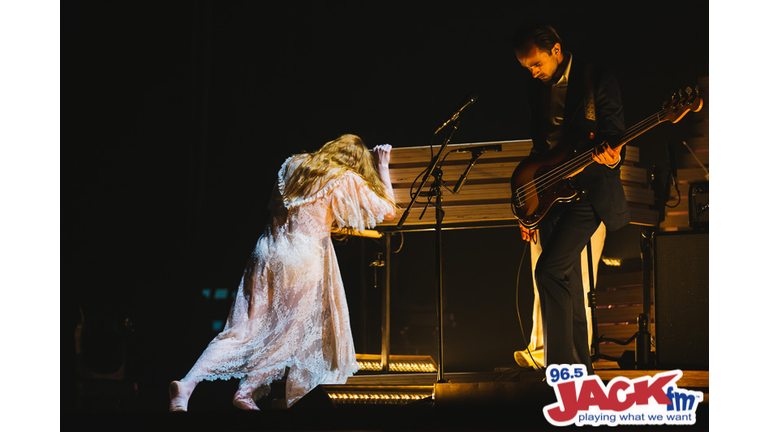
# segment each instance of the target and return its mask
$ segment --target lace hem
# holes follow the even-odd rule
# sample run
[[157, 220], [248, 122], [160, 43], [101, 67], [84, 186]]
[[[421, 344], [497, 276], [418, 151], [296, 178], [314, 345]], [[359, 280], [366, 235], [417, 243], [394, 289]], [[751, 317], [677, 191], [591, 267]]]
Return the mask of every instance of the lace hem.
[[184, 378], [184, 380], [192, 380], [200, 382], [203, 381], [214, 381], [218, 380], [227, 381], [231, 379], [242, 379], [248, 376], [248, 373], [237, 372], [235, 373], [231, 373], [199, 376], [191, 375]]
[[283, 372], [275, 374], [269, 377], [263, 382], [260, 385], [257, 389], [253, 392], [251, 397], [256, 401], [269, 394], [271, 390], [271, 386], [273, 382], [282, 378], [286, 375], [284, 370]]
[[[323, 384], [343, 384], [352, 376], [360, 370], [359, 365], [356, 361], [345, 367], [332, 371], [324, 371], [318, 382], [311, 384], [311, 388], [306, 389], [307, 393], [301, 392], [293, 397], [286, 395], [288, 406], [292, 405], [316, 387]], [[289, 368], [294, 367], [294, 362], [290, 362], [279, 372], [267, 376], [263, 381], [258, 383], [258, 387], [252, 392], [252, 398], [256, 401], [268, 395], [271, 390], [271, 385], [276, 381], [286, 377], [286, 373]], [[210, 381], [236, 379], [240, 379], [242, 384], [249, 375], [258, 375], [257, 372], [248, 373], [240, 372], [233, 372], [231, 373], [211, 374], [199, 377], [192, 375], [187, 376], [182, 380]]]
[[[262, 369], [250, 372], [240, 372], [218, 373], [199, 375], [191, 373], [184, 377], [183, 381], [193, 380], [197, 382], [236, 379], [240, 379], [240, 386], [254, 386], [250, 397], [257, 401], [270, 393], [273, 382], [283, 378], [293, 380], [293, 386], [298, 385], [298, 391], [286, 392], [286, 399], [288, 406], [292, 405], [319, 385], [326, 384], [343, 384], [353, 375], [360, 370], [359, 365], [356, 361], [346, 362], [343, 366], [333, 370], [328, 370], [311, 372], [313, 368], [307, 369], [294, 359], [280, 366], [276, 366], [278, 371], [274, 372], [273, 368]], [[251, 375], [258, 376], [263, 374], [267, 377], [248, 385], [246, 382]], [[315, 378], [308, 381], [300, 378], [301, 374], [300, 370], [308, 372]], [[287, 372], [294, 368], [298, 368], [298, 375], [287, 376]]]

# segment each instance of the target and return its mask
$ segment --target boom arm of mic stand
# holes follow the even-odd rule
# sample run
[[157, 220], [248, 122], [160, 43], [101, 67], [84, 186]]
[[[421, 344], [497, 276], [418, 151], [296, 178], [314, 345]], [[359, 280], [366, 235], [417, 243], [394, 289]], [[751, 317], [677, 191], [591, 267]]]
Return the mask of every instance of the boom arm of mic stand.
[[[460, 115], [464, 109], [465, 109], [477, 101], [477, 95], [472, 95], [468, 101], [448, 120], [441, 126], [435, 131], [434, 135], [437, 135], [438, 132], [444, 128], [451, 122], [458, 120]], [[454, 129], [455, 130], [456, 126]]]

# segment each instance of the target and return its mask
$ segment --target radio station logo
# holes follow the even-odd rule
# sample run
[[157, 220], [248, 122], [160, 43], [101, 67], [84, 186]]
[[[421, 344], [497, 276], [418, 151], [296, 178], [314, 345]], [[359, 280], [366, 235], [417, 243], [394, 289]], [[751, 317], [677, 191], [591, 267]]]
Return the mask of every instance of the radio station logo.
[[607, 387], [597, 375], [587, 375], [585, 365], [550, 365], [547, 369], [547, 382], [555, 391], [558, 402], [544, 407], [543, 411], [546, 418], [552, 425], [560, 426], [577, 425], [606, 426], [629, 425], [693, 425], [696, 421], [696, 410], [703, 397], [703, 392], [678, 388], [676, 383], [683, 375], [681, 370], [660, 372], [652, 377], [648, 376], [632, 379], [617, 377], [611, 380]]

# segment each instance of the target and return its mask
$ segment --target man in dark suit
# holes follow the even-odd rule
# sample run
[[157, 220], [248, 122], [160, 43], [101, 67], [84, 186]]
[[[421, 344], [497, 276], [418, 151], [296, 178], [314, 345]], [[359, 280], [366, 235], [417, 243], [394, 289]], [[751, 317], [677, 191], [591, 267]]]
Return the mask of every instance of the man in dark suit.
[[[580, 254], [602, 221], [611, 232], [629, 224], [629, 212], [620, 177], [624, 148], [619, 153], [608, 146], [598, 146], [591, 155], [595, 162], [574, 176], [573, 181], [584, 192], [578, 200], [554, 205], [540, 222], [537, 230], [529, 230], [521, 225], [521, 237], [528, 242], [541, 241], [542, 253], [536, 265], [535, 276], [541, 304], [544, 333], [544, 355], [546, 364], [585, 364], [589, 373], [593, 374], [584, 304]], [[625, 130], [620, 91], [616, 78], [610, 73], [601, 71], [572, 53], [563, 51], [562, 42], [554, 28], [544, 25], [532, 25], [521, 29], [512, 42], [518, 60], [533, 76], [527, 94], [531, 116], [532, 154], [547, 154], [558, 146], [582, 142], [585, 151], [606, 139], [620, 134]]]

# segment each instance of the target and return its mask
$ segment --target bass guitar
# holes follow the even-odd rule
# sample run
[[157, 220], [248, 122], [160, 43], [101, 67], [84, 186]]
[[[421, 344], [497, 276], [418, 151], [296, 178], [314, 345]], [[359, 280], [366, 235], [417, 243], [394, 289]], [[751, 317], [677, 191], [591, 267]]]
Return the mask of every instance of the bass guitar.
[[681, 91], [672, 96], [670, 100], [663, 103], [661, 110], [628, 129], [622, 134], [606, 142], [600, 142], [588, 150], [579, 153], [578, 148], [585, 148], [581, 145], [562, 145], [543, 155], [532, 155], [523, 160], [516, 168], [511, 178], [512, 196], [512, 210], [521, 225], [529, 229], [536, 229], [540, 221], [556, 202], [570, 202], [579, 198], [580, 192], [572, 181], [572, 177], [594, 162], [591, 155], [595, 148], [605, 144], [618, 151], [628, 142], [665, 121], [676, 123], [689, 112], [699, 112], [703, 106], [703, 99], [699, 96], [698, 87], [694, 90], [688, 87], [685, 94]]

